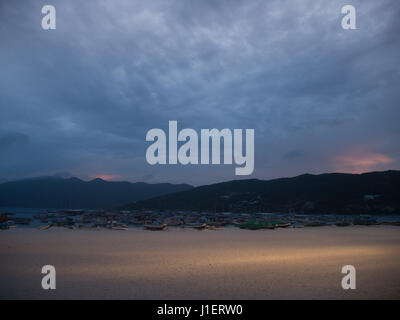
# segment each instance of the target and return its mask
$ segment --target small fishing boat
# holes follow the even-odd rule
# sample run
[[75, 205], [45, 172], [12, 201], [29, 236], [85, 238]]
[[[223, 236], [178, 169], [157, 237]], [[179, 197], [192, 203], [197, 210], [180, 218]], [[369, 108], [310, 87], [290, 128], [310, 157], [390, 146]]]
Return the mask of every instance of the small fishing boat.
[[165, 229], [167, 225], [166, 224], [163, 224], [159, 225], [144, 225], [145, 229], [153, 231], [161, 231]]
[[203, 230], [207, 228], [207, 224], [203, 223], [204, 224], [187, 224], [184, 226], [192, 228], [199, 230]]
[[254, 221], [248, 221], [248, 222], [241, 224], [236, 224], [236, 226], [242, 229], [254, 230], [265, 229], [275, 229], [275, 224], [270, 223], [266, 222]]
[[43, 231], [41, 230], [46, 230], [53, 226], [52, 224], [48, 224], [50, 225], [46, 225], [39, 227], [39, 231], [40, 230]]
[[274, 225], [276, 226], [274, 227], [279, 228], [287, 228], [291, 226], [291, 223], [279, 223]]
[[197, 229], [198, 230], [203, 230], [207, 228], [207, 224], [203, 223], [204, 224], [198, 225], [193, 226], [193, 228]]
[[114, 226], [113, 225], [112, 230], [128, 230], [127, 226], [125, 225], [121, 225], [119, 226]]

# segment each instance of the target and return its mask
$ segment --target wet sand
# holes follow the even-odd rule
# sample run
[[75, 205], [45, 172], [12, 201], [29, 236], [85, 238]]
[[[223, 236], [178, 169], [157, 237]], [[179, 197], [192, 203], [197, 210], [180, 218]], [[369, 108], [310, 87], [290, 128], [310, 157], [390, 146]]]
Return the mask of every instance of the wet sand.
[[[400, 227], [378, 226], [360, 227], [329, 227], [294, 229], [263, 230], [255, 231], [232, 229], [198, 231], [186, 229], [173, 229], [163, 232], [154, 232], [136, 229], [124, 231], [103, 230], [95, 231], [55, 228], [44, 231], [33, 229], [17, 229], [0, 231], [0, 299], [7, 299], [400, 299]], [[41, 289], [41, 267], [47, 264], [54, 265], [57, 272], [57, 290], [46, 290]], [[357, 271], [357, 289], [344, 291], [341, 286], [341, 267], [349, 264], [354, 265]]]

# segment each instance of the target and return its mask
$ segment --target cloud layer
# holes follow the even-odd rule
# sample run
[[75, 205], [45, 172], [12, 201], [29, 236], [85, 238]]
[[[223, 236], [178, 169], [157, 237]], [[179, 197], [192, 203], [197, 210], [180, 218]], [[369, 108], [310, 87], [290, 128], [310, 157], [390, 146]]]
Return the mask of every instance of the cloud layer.
[[[0, 121], [0, 178], [13, 179], [29, 176], [66, 173], [84, 178], [99, 176], [135, 181], [159, 182], [163, 181], [202, 184], [235, 178], [233, 166], [149, 166], [145, 159], [147, 130], [158, 127], [167, 130], [168, 120], [177, 120], [181, 128], [255, 128], [255, 170], [252, 177], [265, 178], [334, 171], [359, 172], [366, 170], [400, 169], [400, 127], [397, 122], [400, 117], [399, 64], [400, 4], [397, 0], [351, 1], [357, 11], [357, 30], [342, 30], [341, 23], [343, 1], [220, 1], [137, 1], [127, 0], [53, 1], [2, 1], [0, 5]], [[57, 30], [41, 30], [41, 7], [46, 4], [53, 4], [57, 11]]]

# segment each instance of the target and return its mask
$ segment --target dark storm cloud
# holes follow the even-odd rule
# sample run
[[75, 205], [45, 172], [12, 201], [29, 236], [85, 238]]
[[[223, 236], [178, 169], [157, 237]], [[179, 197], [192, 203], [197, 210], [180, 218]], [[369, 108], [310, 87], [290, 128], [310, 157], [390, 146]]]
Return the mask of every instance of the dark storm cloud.
[[4, 148], [11, 145], [16, 145], [26, 143], [28, 140], [28, 136], [22, 133], [14, 132], [8, 132], [6, 133], [0, 133], [0, 149]]
[[[399, 168], [399, 82], [400, 70], [398, 62], [400, 24], [399, 20], [400, 4], [394, 0], [372, 1], [351, 1], [357, 10], [357, 30], [342, 30], [341, 25], [341, 8], [347, 1], [130, 1], [126, 0], [68, 1], [51, 0], [57, 11], [57, 30], [47, 31], [41, 29], [41, 7], [50, 1], [2, 1], [0, 5], [0, 34], [2, 46], [0, 53], [0, 133], [23, 133], [30, 141], [23, 144], [15, 136], [12, 148], [1, 148], [0, 177], [8, 179], [65, 172], [85, 178], [101, 175], [111, 176], [115, 179], [184, 182], [199, 184], [235, 178], [233, 166], [152, 167], [145, 162], [145, 135], [148, 130], [156, 127], [167, 128], [168, 120], [178, 120], [179, 127], [204, 128], [255, 128], [256, 144], [255, 177], [266, 178], [314, 172]], [[360, 158], [370, 158], [371, 167], [357, 168]], [[302, 150], [305, 156], [296, 156], [296, 150]]]

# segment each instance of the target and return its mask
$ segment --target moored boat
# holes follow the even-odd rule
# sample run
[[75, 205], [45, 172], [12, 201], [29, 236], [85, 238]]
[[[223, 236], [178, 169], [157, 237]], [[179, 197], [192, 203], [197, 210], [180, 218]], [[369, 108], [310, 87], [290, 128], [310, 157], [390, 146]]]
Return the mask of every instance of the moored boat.
[[276, 226], [274, 227], [279, 228], [287, 228], [291, 226], [291, 223], [279, 223], [274, 225]]
[[113, 229], [111, 230], [128, 230], [128, 228], [126, 227], [120, 226], [116, 226], [111, 228]]
[[204, 224], [188, 224], [184, 226], [192, 228], [199, 230], [203, 230], [207, 228], [207, 224], [203, 223]]
[[159, 225], [144, 225], [145, 229], [153, 231], [161, 231], [165, 229], [167, 225], [166, 224], [163, 224]]
[[252, 221], [248, 221], [248, 222], [240, 224], [236, 224], [236, 226], [242, 229], [254, 230], [265, 229], [275, 229], [275, 224], [273, 224], [268, 222]]
[[52, 227], [54, 225], [50, 224], [48, 225], [46, 225], [39, 227], [39, 230], [46, 230]]

